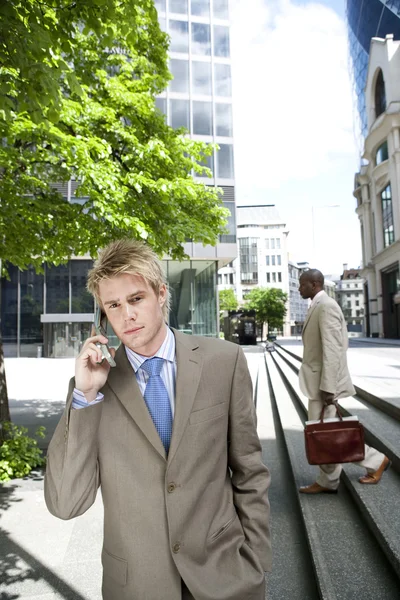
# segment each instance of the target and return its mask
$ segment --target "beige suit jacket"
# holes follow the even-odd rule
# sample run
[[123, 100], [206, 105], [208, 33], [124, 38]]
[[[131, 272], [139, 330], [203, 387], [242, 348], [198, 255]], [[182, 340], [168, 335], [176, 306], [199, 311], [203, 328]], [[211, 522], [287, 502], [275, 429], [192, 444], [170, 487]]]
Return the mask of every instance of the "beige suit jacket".
[[45, 486], [46, 503], [52, 514], [63, 519], [70, 519], [84, 513], [93, 503], [100, 484], [104, 505], [103, 598], [107, 600], [181, 600], [181, 577], [196, 600], [264, 600], [264, 571], [270, 568], [269, 504], [267, 494], [270, 474], [262, 462], [260, 443], [257, 434], [251, 382], [245, 357], [240, 347], [217, 339], [188, 336], [175, 331], [177, 367], [175, 414], [171, 444], [168, 458], [147, 409], [123, 345], [118, 349], [116, 357], [117, 367], [111, 369], [104, 392], [104, 402], [79, 410], [71, 410], [73, 381], [70, 386], [66, 409], [49, 446]]
[[310, 399], [319, 399], [321, 390], [333, 393], [336, 399], [351, 396], [356, 393], [352, 383], [347, 364], [348, 333], [342, 311], [336, 301], [323, 292], [316, 300], [315, 304], [310, 308], [304, 325], [302, 335], [304, 347], [302, 363], [299, 375], [300, 390]]

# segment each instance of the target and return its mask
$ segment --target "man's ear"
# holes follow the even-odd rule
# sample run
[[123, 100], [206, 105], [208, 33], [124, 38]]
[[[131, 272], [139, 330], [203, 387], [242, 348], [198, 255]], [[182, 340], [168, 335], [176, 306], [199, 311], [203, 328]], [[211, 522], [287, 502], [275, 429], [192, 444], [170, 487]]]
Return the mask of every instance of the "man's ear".
[[159, 302], [160, 306], [163, 306], [166, 301], [167, 295], [167, 289], [165, 284], [163, 284], [160, 286], [159, 293]]

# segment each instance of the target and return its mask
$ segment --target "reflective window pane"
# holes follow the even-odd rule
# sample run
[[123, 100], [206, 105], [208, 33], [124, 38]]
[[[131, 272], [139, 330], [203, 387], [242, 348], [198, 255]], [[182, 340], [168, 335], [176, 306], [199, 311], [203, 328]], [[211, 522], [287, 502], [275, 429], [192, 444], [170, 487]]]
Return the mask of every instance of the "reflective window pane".
[[196, 16], [209, 17], [210, 15], [210, 4], [209, 0], [191, 0], [191, 14]]
[[177, 52], [188, 53], [189, 51], [188, 23], [184, 21], [169, 20], [169, 33], [171, 37], [170, 51]]
[[182, 14], [188, 14], [188, 0], [169, 0], [169, 11], [173, 13]]
[[211, 67], [211, 63], [205, 62], [193, 61], [192, 64], [193, 94], [210, 95], [212, 94], [212, 86]]
[[189, 102], [190, 100], [170, 100], [170, 112], [171, 126], [175, 129], [182, 127], [184, 127], [189, 130], [190, 128]]
[[215, 107], [216, 109], [216, 136], [223, 136], [230, 137], [233, 135], [232, 118], [232, 104], [224, 104], [216, 103]]
[[220, 149], [217, 153], [217, 177], [222, 178], [234, 178], [233, 155], [233, 146], [229, 144], [220, 144]]
[[29, 357], [37, 357], [38, 353], [38, 346], [42, 351], [43, 337], [43, 327], [39, 317], [43, 312], [43, 298], [44, 276], [36, 273], [32, 266], [20, 273], [20, 292], [21, 296], [20, 319], [20, 356]]
[[177, 261], [169, 261], [168, 270], [168, 281], [171, 300], [171, 309], [169, 315], [169, 325], [188, 334], [192, 334], [192, 294], [194, 273], [190, 269], [190, 261], [175, 262]]
[[160, 29], [164, 32], [166, 32], [167, 31], [166, 26], [166, 19], [164, 17], [160, 17], [158, 18]]
[[55, 266], [51, 267], [46, 266], [46, 313], [69, 313], [69, 267], [66, 265]]
[[[204, 160], [200, 164], [206, 166], [211, 171], [212, 175], [213, 178], [214, 176], [214, 170], [215, 172], [214, 165], [214, 154], [209, 155], [211, 156], [204, 156]], [[206, 173], [202, 173], [204, 174], [195, 174], [198, 176], [203, 177], [207, 179], [210, 179]]]
[[159, 111], [165, 115], [167, 114], [167, 102], [166, 98], [156, 98], [155, 103], [156, 107]]
[[170, 86], [171, 91], [185, 93], [189, 93], [189, 66], [188, 61], [175, 59], [170, 59], [170, 69], [174, 79], [171, 81]]
[[213, 9], [214, 17], [222, 19], [229, 19], [229, 0], [213, 0]]
[[220, 57], [230, 57], [229, 32], [229, 28], [227, 27], [221, 26], [217, 25], [219, 26], [214, 26], [214, 55]]
[[212, 102], [207, 102], [193, 101], [193, 133], [200, 135], [212, 135]]
[[217, 96], [232, 96], [231, 81], [231, 69], [230, 65], [215, 63], [215, 92]]
[[166, 11], [166, 0], [155, 0], [155, 6], [157, 10], [157, 11], [164, 12]]
[[211, 56], [211, 45], [210, 26], [206, 24], [198, 23], [192, 23], [192, 54], [203, 55]]
[[71, 302], [71, 313], [92, 313], [94, 310], [94, 301], [92, 296], [86, 289], [87, 274], [93, 263], [91, 260], [73, 260], [71, 263], [71, 291], [72, 295]]
[[8, 267], [9, 280], [2, 278], [1, 281], [1, 329], [3, 345], [3, 349], [5, 357], [17, 357], [17, 306], [18, 284], [18, 269], [12, 265]]
[[218, 321], [217, 317], [216, 284], [216, 263], [213, 261], [191, 261], [191, 270], [193, 273], [193, 303], [192, 330], [194, 335], [210, 336], [214, 337], [218, 335], [217, 330], [217, 325]]

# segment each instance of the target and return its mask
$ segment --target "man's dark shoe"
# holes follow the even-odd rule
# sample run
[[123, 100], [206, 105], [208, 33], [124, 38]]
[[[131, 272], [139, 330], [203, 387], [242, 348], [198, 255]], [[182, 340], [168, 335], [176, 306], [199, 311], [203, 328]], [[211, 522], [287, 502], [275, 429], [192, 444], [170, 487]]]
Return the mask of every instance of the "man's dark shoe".
[[376, 471], [372, 473], [367, 473], [364, 477], [359, 478], [359, 482], [363, 484], [378, 484], [381, 479], [384, 472], [391, 466], [391, 461], [386, 455], [380, 467]]
[[308, 486], [304, 486], [299, 488], [299, 492], [301, 493], [308, 494], [318, 494], [323, 493], [336, 494], [338, 490], [337, 489], [333, 489], [320, 486], [317, 482], [314, 482], [314, 483]]

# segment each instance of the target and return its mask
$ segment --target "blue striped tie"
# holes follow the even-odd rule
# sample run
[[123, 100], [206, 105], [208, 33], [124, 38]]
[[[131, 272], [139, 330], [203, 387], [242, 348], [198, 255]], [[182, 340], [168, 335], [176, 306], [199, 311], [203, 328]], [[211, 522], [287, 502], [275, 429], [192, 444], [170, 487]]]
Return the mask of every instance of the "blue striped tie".
[[148, 409], [158, 433], [167, 453], [169, 449], [172, 433], [172, 414], [170, 402], [167, 390], [163, 381], [160, 375], [164, 362], [163, 358], [154, 357], [145, 361], [140, 367], [150, 375], [145, 389], [144, 398]]

